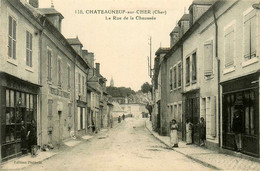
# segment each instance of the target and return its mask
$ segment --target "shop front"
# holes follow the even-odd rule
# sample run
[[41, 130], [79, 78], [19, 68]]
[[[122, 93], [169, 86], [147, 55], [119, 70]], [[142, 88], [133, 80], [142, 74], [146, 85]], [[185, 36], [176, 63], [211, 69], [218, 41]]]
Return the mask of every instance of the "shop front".
[[0, 138], [1, 146], [1, 160], [4, 161], [21, 155], [21, 122], [24, 121], [26, 130], [28, 130], [31, 124], [32, 120], [35, 120], [37, 124], [37, 100], [38, 96], [37, 96], [40, 86], [26, 81], [10, 75], [6, 73], [0, 73], [0, 99], [1, 129], [1, 134]]
[[241, 152], [252, 156], [259, 157], [259, 73], [255, 73], [250, 75], [249, 75], [221, 83], [223, 88], [222, 101], [222, 128], [223, 132], [222, 136], [223, 140], [223, 148], [234, 150], [236, 149], [235, 136], [233, 130], [233, 122], [234, 112], [237, 107], [241, 110], [241, 116], [242, 144], [242, 148]]

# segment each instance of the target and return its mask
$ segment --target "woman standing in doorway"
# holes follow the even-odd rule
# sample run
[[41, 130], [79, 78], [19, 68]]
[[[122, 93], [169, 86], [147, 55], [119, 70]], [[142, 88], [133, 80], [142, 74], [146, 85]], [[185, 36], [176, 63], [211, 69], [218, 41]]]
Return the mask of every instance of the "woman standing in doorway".
[[187, 119], [186, 122], [186, 145], [188, 145], [192, 144], [192, 129], [193, 125], [190, 121], [190, 119]]
[[178, 133], [177, 135], [178, 126], [175, 119], [173, 119], [170, 123], [170, 142], [172, 147], [178, 147]]
[[205, 146], [206, 136], [206, 125], [205, 121], [203, 117], [201, 117], [200, 120], [200, 126], [199, 124], [200, 130], [200, 135], [199, 133], [200, 137], [201, 144], [199, 145], [204, 146]]

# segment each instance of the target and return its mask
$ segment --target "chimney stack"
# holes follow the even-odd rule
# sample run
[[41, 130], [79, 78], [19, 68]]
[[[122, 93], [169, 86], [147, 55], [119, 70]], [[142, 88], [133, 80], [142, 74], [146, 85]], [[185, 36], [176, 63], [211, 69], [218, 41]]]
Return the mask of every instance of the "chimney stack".
[[100, 75], [100, 63], [96, 63], [96, 74], [99, 75]]
[[38, 0], [29, 0], [29, 4], [35, 8], [38, 8], [39, 7], [39, 3]]

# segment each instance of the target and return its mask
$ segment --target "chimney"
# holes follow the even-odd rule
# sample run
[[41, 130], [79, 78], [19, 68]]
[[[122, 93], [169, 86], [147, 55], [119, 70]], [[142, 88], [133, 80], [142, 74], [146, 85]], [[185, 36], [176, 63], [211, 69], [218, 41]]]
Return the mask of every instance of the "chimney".
[[38, 0], [29, 0], [29, 4], [35, 8], [38, 8], [39, 7], [39, 3]]
[[100, 75], [100, 63], [96, 63], [96, 74], [99, 75]]
[[92, 69], [94, 66], [94, 53], [92, 52], [88, 52], [88, 50], [82, 50], [83, 57], [86, 59], [91, 67]]

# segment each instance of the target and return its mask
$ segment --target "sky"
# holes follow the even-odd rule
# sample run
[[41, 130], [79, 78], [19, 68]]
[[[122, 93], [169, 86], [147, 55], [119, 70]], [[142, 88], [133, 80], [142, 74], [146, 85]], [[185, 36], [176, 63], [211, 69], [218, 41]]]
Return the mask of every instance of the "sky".
[[[67, 38], [73, 38], [78, 37], [83, 45], [83, 48], [95, 54], [95, 62], [100, 64], [100, 73], [108, 80], [106, 85], [110, 85], [110, 81], [113, 76], [114, 86], [119, 87], [121, 86], [128, 87], [136, 91], [141, 89], [141, 85], [146, 82], [152, 83], [148, 73], [148, 62], [147, 58], [150, 54], [149, 36], [151, 37], [152, 57], [152, 67], [156, 50], [160, 47], [169, 47], [170, 43], [170, 33], [176, 25], [177, 22], [185, 12], [187, 13], [192, 0], [53, 0], [54, 8], [64, 16], [62, 23], [62, 34]], [[125, 14], [90, 14], [86, 12], [92, 10], [125, 10]], [[39, 0], [40, 8], [46, 8], [51, 7], [51, 0]], [[137, 20], [136, 16], [145, 17], [152, 17], [157, 18], [154, 20]], [[156, 11], [160, 11], [162, 14], [152, 14]], [[77, 13], [81, 9], [83, 14]], [[115, 21], [113, 18], [114, 16], [118, 18]], [[136, 14], [139, 10], [142, 14]], [[126, 11], [135, 12], [130, 14]], [[128, 16], [128, 20], [123, 18]]]

